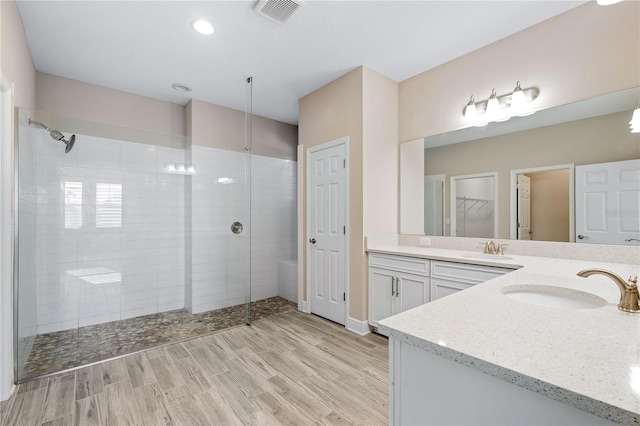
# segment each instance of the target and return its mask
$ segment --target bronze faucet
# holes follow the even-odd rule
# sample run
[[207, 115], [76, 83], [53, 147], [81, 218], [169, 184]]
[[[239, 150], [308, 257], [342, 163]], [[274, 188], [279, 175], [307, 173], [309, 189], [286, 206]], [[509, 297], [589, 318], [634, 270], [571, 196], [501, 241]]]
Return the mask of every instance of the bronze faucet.
[[508, 246], [509, 244], [502, 243], [498, 243], [497, 245], [491, 240], [483, 242], [479, 243], [484, 245], [484, 254], [499, 255], [504, 255], [504, 247]]
[[595, 274], [598, 274], [606, 276], [613, 280], [619, 288], [621, 293], [620, 301], [617, 308], [625, 312], [636, 313], [640, 313], [639, 297], [639, 293], [637, 285], [637, 276], [630, 276], [627, 284], [621, 277], [620, 277], [614, 273], [603, 269], [586, 269], [577, 273], [578, 276], [585, 278]]

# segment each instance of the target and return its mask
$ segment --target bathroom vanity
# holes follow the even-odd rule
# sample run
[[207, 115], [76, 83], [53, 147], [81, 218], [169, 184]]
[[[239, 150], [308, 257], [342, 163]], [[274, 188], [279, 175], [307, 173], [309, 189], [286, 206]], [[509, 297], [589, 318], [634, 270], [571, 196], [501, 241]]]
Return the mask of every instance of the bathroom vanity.
[[504, 274], [513, 270], [506, 268], [468, 264], [406, 256], [372, 253], [369, 256], [369, 281], [370, 285], [369, 308], [369, 324], [377, 328], [380, 320], [454, 293]]
[[[612, 280], [603, 276], [577, 277], [579, 271], [591, 268], [605, 268], [624, 278], [640, 272], [639, 265], [515, 255], [489, 256], [469, 251], [384, 244], [368, 246], [370, 261], [370, 277], [387, 270], [395, 283], [388, 290], [403, 296], [405, 271], [398, 269], [405, 262], [430, 265], [422, 275], [430, 290], [414, 293], [414, 304], [420, 297], [431, 302], [400, 312], [407, 304], [396, 304], [388, 311], [392, 316], [376, 319], [376, 288], [370, 292], [374, 310], [372, 325], [377, 324], [379, 332], [390, 337], [390, 424], [555, 424], [578, 425], [614, 424], [640, 425], [640, 314], [623, 313], [616, 308], [621, 293]], [[450, 283], [463, 271], [472, 276], [475, 268], [482, 272], [475, 283], [458, 281], [460, 290]], [[380, 259], [385, 259], [394, 265], [380, 265]]]

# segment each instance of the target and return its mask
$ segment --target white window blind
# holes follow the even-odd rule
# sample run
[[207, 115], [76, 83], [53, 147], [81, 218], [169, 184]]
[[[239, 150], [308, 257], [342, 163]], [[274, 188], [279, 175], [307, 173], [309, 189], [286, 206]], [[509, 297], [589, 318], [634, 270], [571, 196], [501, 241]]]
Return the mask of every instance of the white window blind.
[[64, 184], [65, 222], [65, 229], [78, 229], [82, 227], [82, 182], [74, 182], [66, 181]]
[[96, 228], [117, 227], [121, 227], [122, 207], [122, 184], [106, 183], [96, 183]]

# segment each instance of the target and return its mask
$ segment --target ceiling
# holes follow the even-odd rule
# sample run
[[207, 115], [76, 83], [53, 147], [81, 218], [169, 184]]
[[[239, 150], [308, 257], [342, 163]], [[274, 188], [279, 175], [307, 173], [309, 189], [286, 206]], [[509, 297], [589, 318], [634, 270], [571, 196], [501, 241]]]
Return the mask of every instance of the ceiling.
[[[309, 1], [282, 27], [254, 13], [255, 1], [41, 1], [17, 0], [35, 67], [39, 71], [184, 105], [192, 98], [244, 111], [247, 100], [245, 78], [253, 75], [253, 113], [295, 125], [298, 121], [298, 99], [359, 66], [363, 65], [398, 82], [470, 52], [584, 3], [579, 1]], [[196, 19], [210, 20], [216, 31], [212, 36], [199, 35], [190, 26]], [[176, 81], [193, 87], [192, 93], [176, 92], [171, 86]]]

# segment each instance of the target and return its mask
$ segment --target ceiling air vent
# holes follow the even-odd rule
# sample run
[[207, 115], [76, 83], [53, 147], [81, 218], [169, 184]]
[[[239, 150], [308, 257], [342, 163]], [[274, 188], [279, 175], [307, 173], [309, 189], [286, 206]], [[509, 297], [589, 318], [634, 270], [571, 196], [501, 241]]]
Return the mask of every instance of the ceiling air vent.
[[255, 7], [255, 11], [259, 14], [270, 20], [282, 25], [304, 5], [304, 1], [300, 0], [259, 0]]

